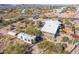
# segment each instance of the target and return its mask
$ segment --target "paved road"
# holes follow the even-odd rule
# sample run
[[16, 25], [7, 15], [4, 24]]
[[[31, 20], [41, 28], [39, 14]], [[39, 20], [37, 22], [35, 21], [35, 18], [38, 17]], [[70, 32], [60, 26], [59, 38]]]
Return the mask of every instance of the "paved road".
[[79, 45], [77, 45], [73, 50], [71, 53], [72, 54], [79, 54]]

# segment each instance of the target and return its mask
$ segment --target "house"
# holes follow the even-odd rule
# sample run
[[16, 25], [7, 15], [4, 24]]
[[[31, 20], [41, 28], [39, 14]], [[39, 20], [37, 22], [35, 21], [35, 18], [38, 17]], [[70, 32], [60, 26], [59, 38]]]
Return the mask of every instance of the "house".
[[7, 34], [17, 38], [24, 41], [25, 42], [29, 43], [30, 44], [37, 43], [42, 40], [42, 37], [40, 36], [33, 36], [26, 33], [20, 32], [22, 33], [18, 33], [14, 31], [9, 31]]
[[51, 39], [52, 38], [57, 36], [58, 35], [61, 23], [62, 22], [60, 22], [56, 20], [52, 21], [53, 20], [47, 20], [46, 22], [45, 20], [45, 24], [42, 28], [41, 31], [43, 32], [44, 36]]
[[17, 37], [18, 38], [26, 42], [31, 44], [36, 42], [35, 38], [36, 40], [36, 36], [33, 36], [26, 33], [21, 32], [21, 33], [18, 34]]

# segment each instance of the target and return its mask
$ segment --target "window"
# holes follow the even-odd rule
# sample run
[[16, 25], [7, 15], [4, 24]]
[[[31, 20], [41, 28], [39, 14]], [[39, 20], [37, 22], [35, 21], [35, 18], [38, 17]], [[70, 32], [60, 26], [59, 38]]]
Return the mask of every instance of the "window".
[[31, 39], [32, 44], [33, 43], [33, 39]]
[[27, 41], [30, 42], [30, 40]]
[[33, 42], [33, 39], [30, 40]]
[[24, 40], [27, 41], [27, 39]]

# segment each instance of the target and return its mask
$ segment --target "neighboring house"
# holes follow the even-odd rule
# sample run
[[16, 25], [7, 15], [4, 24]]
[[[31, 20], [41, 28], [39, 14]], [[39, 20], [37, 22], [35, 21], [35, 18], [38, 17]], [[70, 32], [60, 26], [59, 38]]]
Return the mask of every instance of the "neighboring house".
[[26, 42], [31, 44], [37, 42], [35, 41], [36, 37], [37, 36], [33, 36], [26, 33], [21, 32], [21, 33], [18, 34], [17, 37], [18, 38], [25, 41]]
[[34, 14], [33, 19], [39, 19], [39, 15], [35, 15]]
[[25, 9], [24, 8], [21, 12], [21, 13], [25, 13], [29, 11]]
[[44, 22], [46, 23], [45, 24], [41, 30], [45, 36], [46, 37], [51, 39], [51, 38], [55, 37], [59, 34], [59, 30], [60, 28], [61, 22], [60, 22], [56, 20], [52, 21], [53, 20], [48, 20]]
[[62, 9], [53, 9], [53, 12], [58, 13], [63, 13], [65, 11]]
[[67, 7], [60, 7], [62, 8], [57, 8], [49, 10], [49, 12], [61, 13], [65, 12], [65, 8]]
[[26, 9], [23, 9], [21, 12], [21, 13], [25, 13]]
[[[35, 18], [34, 20], [34, 17], [30, 17], [29, 20], [33, 21], [36, 26], [40, 20], [40, 18]], [[36, 16], [35, 15], [35, 17], [36, 17]]]

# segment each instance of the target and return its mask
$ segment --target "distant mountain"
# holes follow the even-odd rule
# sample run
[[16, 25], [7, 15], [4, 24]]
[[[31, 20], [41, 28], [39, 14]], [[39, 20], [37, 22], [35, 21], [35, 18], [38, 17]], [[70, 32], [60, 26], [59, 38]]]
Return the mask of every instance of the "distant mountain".
[[9, 4], [0, 4], [0, 8], [4, 8], [13, 7], [17, 7], [15, 5]]
[[25, 7], [32, 6], [30, 7], [35, 6], [48, 6], [48, 4], [0, 4], [0, 7], [10, 7], [21, 6], [27, 6]]
[[[0, 4], [0, 7], [14, 7], [18, 6], [31, 7], [40, 7], [53, 6], [69, 6], [69, 4], [5, 4]], [[79, 6], [79, 4], [75, 4], [75, 5]], [[70, 4], [70, 5], [74, 5], [72, 4]]]
[[79, 4], [20, 4], [15, 6], [19, 6], [32, 7], [42, 7], [55, 6], [79, 6]]

